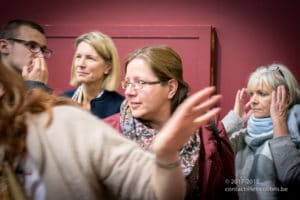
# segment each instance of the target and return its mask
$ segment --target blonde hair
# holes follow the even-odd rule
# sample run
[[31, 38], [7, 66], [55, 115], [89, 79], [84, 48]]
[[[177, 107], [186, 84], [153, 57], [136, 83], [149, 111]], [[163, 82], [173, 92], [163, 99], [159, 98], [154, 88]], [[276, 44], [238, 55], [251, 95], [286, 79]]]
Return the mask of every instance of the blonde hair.
[[263, 66], [259, 67], [250, 75], [247, 86], [249, 90], [250, 90], [257, 87], [258, 86], [265, 86], [271, 88], [272, 90], [276, 90], [278, 86], [283, 85], [284, 85], [289, 94], [289, 106], [300, 103], [300, 90], [299, 85], [296, 79], [290, 71], [285, 65], [281, 64], [270, 64], [272, 65]]
[[[76, 49], [81, 42], [85, 42], [92, 46], [96, 51], [101, 58], [106, 62], [104, 63], [111, 65], [111, 69], [109, 73], [110, 74], [105, 75], [104, 81], [102, 87], [104, 89], [109, 91], [113, 91], [117, 90], [120, 84], [120, 65], [118, 52], [116, 47], [114, 43], [110, 37], [100, 32], [94, 31], [95, 32], [91, 32], [83, 34], [76, 39], [75, 43], [75, 47]], [[80, 84], [76, 79], [74, 62], [75, 58], [76, 55], [74, 55], [72, 64], [71, 69], [71, 77], [70, 84], [73, 86], [79, 86]]]

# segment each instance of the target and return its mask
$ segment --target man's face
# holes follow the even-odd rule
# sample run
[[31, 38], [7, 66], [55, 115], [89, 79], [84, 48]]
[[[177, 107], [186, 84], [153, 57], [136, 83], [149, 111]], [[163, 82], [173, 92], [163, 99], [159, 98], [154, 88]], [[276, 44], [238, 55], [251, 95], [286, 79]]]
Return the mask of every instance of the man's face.
[[[2, 61], [8, 66], [12, 67], [18, 71], [21, 72], [24, 66], [26, 65], [31, 66], [33, 58], [43, 56], [42, 52], [34, 53], [25, 45], [25, 44], [11, 40], [7, 40], [8, 49], [7, 54], [4, 59], [6, 59]], [[28, 26], [21, 26], [19, 29], [18, 33], [15, 37], [15, 39], [27, 41], [32, 41], [37, 43], [40, 47], [46, 46], [46, 39], [45, 35], [44, 35], [38, 31]]]

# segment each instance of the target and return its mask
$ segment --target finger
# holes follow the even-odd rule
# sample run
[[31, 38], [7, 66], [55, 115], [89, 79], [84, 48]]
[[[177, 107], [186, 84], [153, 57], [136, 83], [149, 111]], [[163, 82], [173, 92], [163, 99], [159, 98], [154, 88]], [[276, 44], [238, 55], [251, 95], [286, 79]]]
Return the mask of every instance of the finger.
[[47, 72], [48, 71], [46, 62], [44, 57], [41, 57], [40, 59], [39, 57], [41, 68], [42, 71]]
[[27, 65], [25, 65], [22, 69], [22, 76], [25, 77], [28, 75], [29, 70], [29, 66]]
[[247, 89], [243, 88], [241, 90], [241, 99], [244, 99], [246, 96], [246, 90]]
[[252, 102], [248, 101], [245, 106], [246, 111], [248, 109], [250, 109], [251, 105], [251, 103]]
[[237, 90], [236, 96], [236, 100], [239, 100], [239, 98], [240, 100], [241, 90]]
[[207, 87], [195, 93], [188, 98], [182, 103], [182, 107], [190, 108], [191, 109], [195, 106], [196, 106], [201, 103], [206, 99], [208, 99], [210, 95], [212, 95], [215, 90], [215, 87]]
[[34, 58], [36, 59], [33, 59], [33, 65], [32, 63], [33, 66], [32, 73], [38, 73], [41, 69], [41, 67], [40, 62], [38, 58]]
[[198, 116], [200, 117], [195, 118], [193, 122], [197, 124], [197, 127], [199, 127], [207, 124], [209, 120], [214, 118], [216, 115], [220, 113], [221, 109], [222, 108], [217, 107], [219, 108], [214, 108], [208, 111], [202, 115]]
[[280, 90], [282, 102], [285, 103], [286, 103], [287, 99], [287, 93], [285, 88], [282, 84], [282, 86], [280, 86]]
[[4, 89], [3, 84], [0, 83], [0, 97], [2, 97], [3, 96], [5, 92]]
[[198, 105], [193, 108], [193, 112], [197, 112], [202, 114], [203, 113], [205, 112], [214, 106], [219, 102], [222, 97], [221, 95], [215, 95], [213, 96], [207, 100], [202, 103]]
[[276, 105], [277, 97], [275, 89], [274, 91], [272, 91], [271, 95], [272, 99], [271, 97], [271, 102], [270, 106], [271, 108], [274, 107], [275, 103]]

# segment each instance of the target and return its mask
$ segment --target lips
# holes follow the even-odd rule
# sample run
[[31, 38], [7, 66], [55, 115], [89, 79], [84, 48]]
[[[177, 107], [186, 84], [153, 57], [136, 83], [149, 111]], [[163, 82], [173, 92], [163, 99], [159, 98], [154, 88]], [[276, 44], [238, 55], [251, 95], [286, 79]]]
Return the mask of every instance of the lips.
[[89, 74], [90, 73], [84, 72], [77, 72], [75, 73], [79, 76], [85, 76]]
[[260, 109], [254, 108], [256, 109], [252, 108], [252, 112], [260, 112], [262, 110]]
[[129, 104], [132, 110], [133, 109], [137, 109], [141, 104], [142, 103], [134, 102], [130, 102]]

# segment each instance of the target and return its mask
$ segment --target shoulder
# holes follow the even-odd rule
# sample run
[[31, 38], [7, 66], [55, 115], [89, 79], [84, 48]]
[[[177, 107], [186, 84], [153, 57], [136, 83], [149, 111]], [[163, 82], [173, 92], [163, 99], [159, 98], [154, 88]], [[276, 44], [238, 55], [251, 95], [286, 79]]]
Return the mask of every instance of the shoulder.
[[52, 93], [53, 91], [52, 89], [47, 86], [47, 85], [42, 82], [38, 81], [27, 80], [26, 82], [25, 80], [26, 87], [29, 89], [33, 89], [38, 88], [48, 93]]
[[76, 90], [77, 89], [72, 89], [68, 90], [62, 93], [62, 96], [71, 97], [72, 97]]
[[59, 106], [54, 106], [52, 109], [52, 114], [53, 122], [63, 121], [65, 123], [78, 123], [76, 124], [84, 123], [84, 121], [91, 123], [94, 121], [99, 121], [99, 119], [93, 116], [90, 112], [85, 110], [80, 107], [78, 107], [70, 105], [57, 105]]
[[120, 113], [116, 113], [116, 114], [110, 116], [103, 119], [103, 121], [107, 123], [109, 125], [114, 128], [118, 131], [121, 132], [120, 121]]
[[110, 97], [117, 100], [123, 101], [124, 100], [124, 96], [123, 96], [119, 93], [115, 91], [109, 91], [105, 90], [103, 94], [103, 97]]
[[28, 123], [35, 131], [32, 132], [44, 132], [46, 137], [47, 135], [56, 138], [70, 137], [74, 138], [74, 137], [78, 138], [85, 137], [87, 133], [94, 135], [98, 135], [104, 132], [109, 132], [111, 127], [106, 124], [101, 120], [92, 114], [88, 111], [84, 110], [80, 107], [78, 107], [67, 105], [60, 105], [52, 108], [50, 116], [47, 111], [40, 114], [31, 114], [28, 119]]
[[294, 105], [289, 109], [289, 113], [292, 114], [296, 113], [299, 114], [300, 112], [300, 104], [296, 104]]

